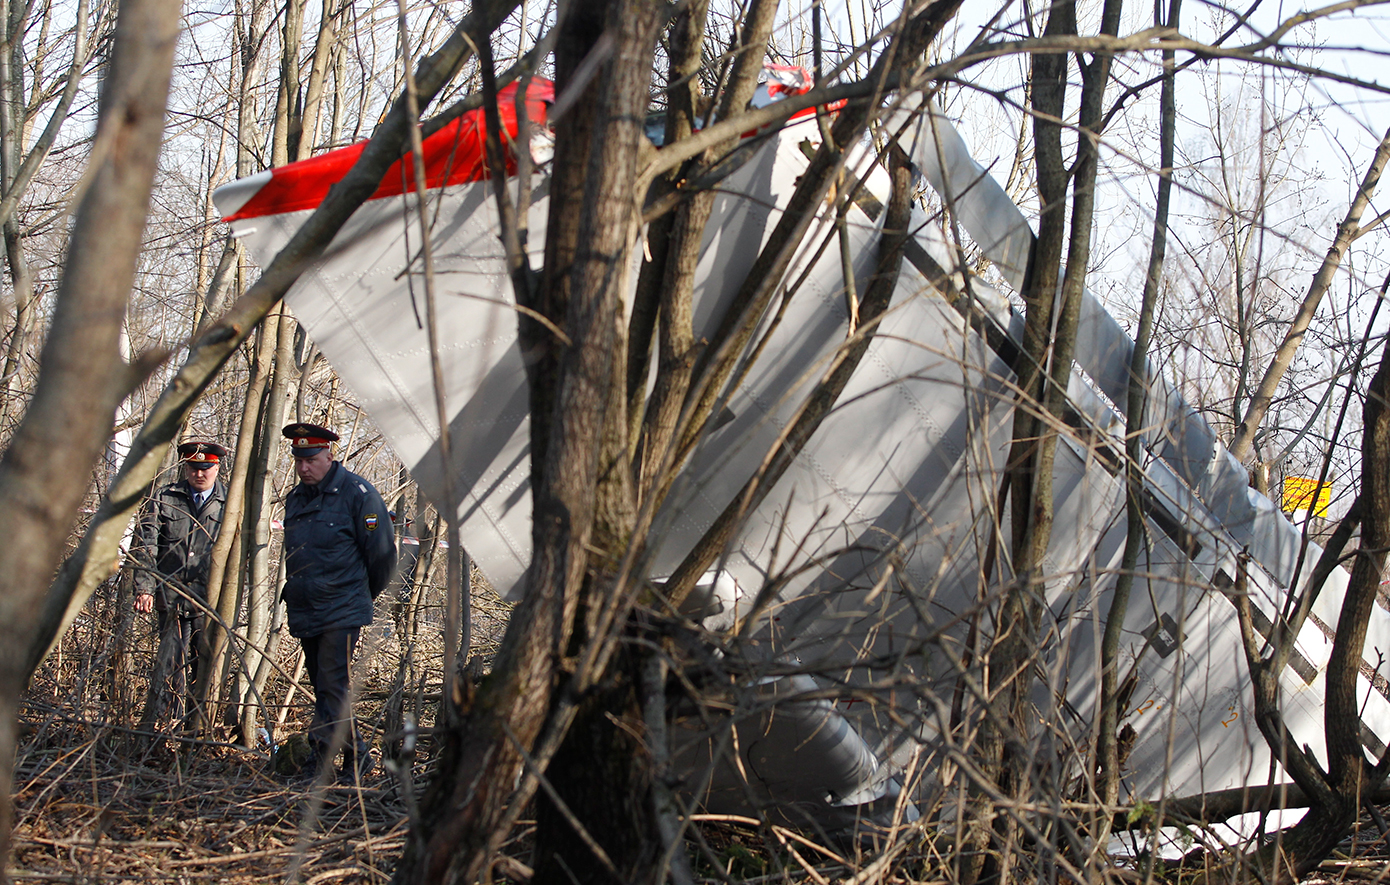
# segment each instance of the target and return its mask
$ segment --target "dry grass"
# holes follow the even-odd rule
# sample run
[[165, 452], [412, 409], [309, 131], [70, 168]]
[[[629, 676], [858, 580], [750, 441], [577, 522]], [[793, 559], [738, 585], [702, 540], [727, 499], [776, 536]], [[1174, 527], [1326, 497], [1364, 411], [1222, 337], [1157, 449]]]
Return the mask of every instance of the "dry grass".
[[[359, 786], [289, 782], [270, 773], [268, 752], [233, 746], [235, 731], [225, 726], [212, 729], [211, 740], [152, 739], [136, 731], [155, 651], [152, 618], [131, 613], [128, 595], [115, 582], [98, 592], [57, 653], [35, 675], [22, 717], [14, 783], [15, 825], [7, 874], [16, 882], [228, 882], [381, 883], [389, 880], [409, 825], [399, 777], [380, 764]], [[395, 699], [424, 727], [431, 725], [440, 679], [439, 627], [443, 593], [431, 586], [420, 596], [420, 636], [407, 649], [382, 599], [375, 627], [365, 632], [355, 666], [358, 722], [379, 750], [385, 743], [385, 708]], [[311, 695], [305, 678], [286, 704], [289, 684], [277, 676], [265, 688], [270, 716], [286, 715], [280, 737], [303, 731], [311, 714]], [[474, 589], [474, 651], [487, 657], [494, 651], [506, 619], [506, 607], [480, 582]], [[292, 673], [298, 642], [282, 642], [280, 665]], [[413, 784], [422, 785], [428, 776], [427, 755], [411, 771]]]
[[[153, 651], [152, 627], [129, 612], [129, 603], [114, 586], [99, 594], [57, 654], [37, 674], [27, 698], [16, 761], [14, 850], [7, 871], [11, 881], [88, 883], [213, 882], [383, 883], [389, 881], [406, 838], [410, 807], [397, 774], [380, 765], [358, 786], [288, 782], [270, 775], [268, 753], [234, 746], [232, 730], [222, 726], [206, 741], [152, 740], [135, 732]], [[725, 816], [695, 820], [687, 843], [697, 883], [945, 883], [954, 880], [949, 837], [928, 826], [911, 825], [886, 840], [850, 845], [829, 842], [817, 835]], [[359, 722], [380, 750], [391, 738], [385, 732], [387, 706], [397, 702], [428, 730], [440, 686], [440, 599], [427, 593], [419, 637], [407, 644], [384, 611], [364, 638], [357, 662]], [[1374, 812], [1308, 882], [1390, 882], [1390, 824]], [[508, 611], [484, 586], [474, 584], [475, 650], [487, 657], [496, 648]], [[303, 731], [310, 714], [308, 685], [300, 685], [287, 705], [288, 685], [281, 677], [266, 686], [270, 714], [287, 716], [281, 737]], [[531, 827], [523, 824], [491, 873], [496, 882], [525, 882], [529, 877]], [[430, 776], [428, 748], [424, 743], [409, 780], [419, 788]], [[1097, 881], [1138, 882], [1145, 878], [1122, 866], [1106, 868]], [[282, 647], [282, 665], [292, 672], [297, 642]]]
[[[16, 881], [115, 882], [263, 882], [270, 880], [311, 882], [387, 882], [406, 830], [406, 816], [389, 774], [377, 772], [360, 787], [289, 785], [264, 775], [264, 758], [245, 751], [207, 745], [145, 761], [121, 751], [120, 743], [90, 729], [74, 729], [87, 732], [84, 740], [51, 740], [41, 747], [30, 741], [21, 752], [11, 876]], [[55, 737], [75, 737], [72, 732], [53, 731]]]

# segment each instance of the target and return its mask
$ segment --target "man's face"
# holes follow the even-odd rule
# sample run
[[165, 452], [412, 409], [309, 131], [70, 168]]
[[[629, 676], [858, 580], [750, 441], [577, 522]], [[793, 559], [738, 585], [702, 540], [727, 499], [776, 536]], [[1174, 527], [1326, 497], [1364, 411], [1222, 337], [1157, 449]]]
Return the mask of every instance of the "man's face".
[[184, 469], [185, 476], [190, 487], [199, 492], [207, 491], [212, 488], [218, 474], [218, 463], [201, 463], [185, 462]]
[[332, 466], [332, 458], [329, 448], [323, 448], [311, 457], [295, 457], [295, 467], [296, 473], [301, 482], [308, 485], [317, 485], [324, 477]]

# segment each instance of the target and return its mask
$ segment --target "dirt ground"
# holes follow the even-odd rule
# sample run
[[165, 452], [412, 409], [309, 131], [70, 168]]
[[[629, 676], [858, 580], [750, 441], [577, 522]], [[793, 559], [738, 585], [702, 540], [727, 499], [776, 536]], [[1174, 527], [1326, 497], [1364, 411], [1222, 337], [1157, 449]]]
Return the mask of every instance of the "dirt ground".
[[[12, 882], [123, 883], [388, 883], [404, 846], [414, 800], [405, 780], [418, 787], [430, 777], [426, 746], [403, 780], [400, 772], [382, 763], [358, 784], [316, 784], [272, 775], [268, 751], [234, 747], [225, 728], [211, 741], [150, 740], [135, 731], [154, 647], [148, 626], [130, 618], [128, 603], [117, 599], [81, 624], [34, 678], [22, 715], [14, 779], [15, 823], [7, 873]], [[949, 881], [951, 872], [932, 845], [942, 834], [916, 828], [893, 845], [844, 849], [804, 833], [716, 816], [700, 816], [688, 844], [696, 882], [856, 883]], [[439, 653], [427, 644], [402, 648], [398, 635], [383, 629], [360, 649], [358, 721], [373, 737], [378, 757], [388, 732], [383, 709], [405, 689], [405, 706], [427, 730], [438, 698]], [[1390, 813], [1376, 808], [1308, 883], [1390, 882]], [[268, 705], [286, 718], [279, 739], [304, 731], [310, 712], [306, 684], [292, 691], [282, 679], [266, 691]], [[494, 882], [527, 881], [530, 828], [523, 825], [493, 872]], [[494, 607], [480, 609], [481, 637], [498, 637], [505, 612]], [[1143, 878], [1121, 860], [1108, 879], [1139, 882]], [[414, 655], [417, 679], [401, 683], [399, 663]], [[285, 643], [283, 672], [293, 672], [296, 643]]]
[[[235, 731], [223, 724], [211, 730], [211, 740], [195, 742], [170, 737], [154, 742], [138, 732], [156, 641], [152, 617], [133, 615], [126, 594], [105, 587], [59, 648], [34, 675], [22, 713], [14, 779], [15, 823], [7, 871], [12, 881], [89, 883], [216, 882], [382, 883], [389, 880], [404, 844], [409, 813], [402, 778], [380, 762], [358, 785], [318, 784], [274, 776], [266, 744], [253, 751], [233, 745]], [[383, 603], [375, 627], [365, 631], [354, 668], [357, 719], [380, 759], [388, 728], [384, 712], [390, 698], [428, 729], [438, 695], [440, 653], [432, 640], [412, 645], [414, 679], [403, 684], [399, 667], [407, 655], [391, 613]], [[312, 695], [302, 672], [293, 690], [286, 675], [296, 672], [298, 642], [281, 643], [278, 674], [266, 688], [264, 699], [271, 718], [284, 717], [276, 733], [281, 742], [307, 728]], [[505, 611], [492, 602], [476, 611], [476, 648], [488, 653], [505, 620]], [[413, 785], [429, 776], [424, 753], [410, 771]], [[426, 611], [422, 635], [435, 636], [438, 612]], [[181, 730], [166, 720], [159, 729], [166, 737]]]
[[[171, 742], [155, 753], [137, 751], [130, 735], [52, 716], [27, 719], [17, 760], [13, 852], [7, 872], [13, 882], [120, 883], [380, 883], [389, 882], [405, 841], [411, 804], [403, 794], [400, 776], [381, 764], [358, 785], [291, 782], [270, 774], [266, 755], [226, 745], [201, 744], [177, 752]], [[697, 882], [861, 882], [880, 855], [841, 856], [800, 836], [781, 830], [781, 848], [768, 855], [768, 839], [754, 828], [705, 821], [700, 825], [703, 852], [691, 845]], [[1381, 810], [1368, 814], [1357, 831], [1305, 883], [1390, 882], [1390, 829]], [[871, 881], [889, 883], [942, 882], [920, 847], [897, 854]], [[525, 825], [508, 853], [494, 869], [494, 881], [521, 883], [528, 879]], [[1133, 870], [1115, 869], [1114, 881], [1141, 881]], [[419, 765], [411, 773], [417, 780], [429, 773]]]
[[403, 844], [408, 820], [397, 777], [379, 766], [359, 785], [289, 783], [268, 774], [265, 756], [229, 747], [201, 746], [181, 755], [167, 751], [154, 756], [130, 753], [127, 742], [74, 723], [40, 744], [37, 732], [18, 754], [14, 847], [9, 874], [14, 881], [108, 882], [230, 882], [379, 883], [388, 881]]

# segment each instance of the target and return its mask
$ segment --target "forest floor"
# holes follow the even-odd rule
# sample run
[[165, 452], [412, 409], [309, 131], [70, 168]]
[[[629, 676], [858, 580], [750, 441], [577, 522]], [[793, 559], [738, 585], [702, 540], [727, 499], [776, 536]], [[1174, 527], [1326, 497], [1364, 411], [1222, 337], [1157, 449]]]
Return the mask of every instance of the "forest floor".
[[[112, 593], [99, 599], [34, 676], [22, 711], [15, 763], [13, 845], [6, 871], [11, 881], [91, 883], [208, 882], [382, 883], [389, 881], [404, 844], [409, 815], [400, 777], [380, 762], [389, 699], [428, 729], [438, 695], [440, 654], [432, 642], [415, 642], [412, 689], [403, 690], [400, 673], [407, 655], [388, 609], [383, 604], [376, 626], [365, 632], [354, 666], [357, 722], [375, 746], [376, 767], [356, 784], [320, 783], [276, 776], [265, 744], [256, 751], [233, 745], [235, 730], [221, 723], [210, 730], [212, 740], [196, 742], [167, 736], [179, 728], [166, 721], [159, 741], [137, 732], [157, 640], [152, 617], [133, 615], [127, 598]], [[264, 691], [270, 717], [280, 719], [276, 734], [281, 744], [307, 728], [312, 696], [298, 661], [299, 642], [281, 643], [278, 675]], [[492, 599], [476, 613], [482, 651], [490, 654], [507, 613]], [[428, 759], [423, 757], [409, 772], [418, 786], [428, 774]], [[299, 673], [294, 689], [284, 676]]]
[[231, 882], [378, 883], [388, 881], [403, 844], [408, 817], [396, 776], [379, 766], [358, 785], [292, 783], [269, 773], [266, 755], [229, 747], [202, 745], [188, 753], [139, 754], [93, 729], [75, 724], [51, 731], [41, 744], [32, 736], [18, 752], [15, 783], [16, 821], [9, 875], [13, 881], [104, 882]]
[[[292, 783], [269, 773], [266, 756], [230, 746], [198, 745], [192, 752], [134, 755], [124, 744], [81, 724], [33, 730], [31, 722], [17, 758], [13, 852], [8, 874], [12, 882], [123, 883], [305, 883], [388, 883], [405, 841], [410, 816], [398, 776], [380, 765], [357, 785]], [[848, 861], [798, 835], [792, 851], [767, 852], [756, 828], [706, 823], [701, 824], [704, 852], [717, 851], [722, 871], [697, 862], [698, 882], [861, 883], [944, 882], [937, 874], [922, 878], [925, 858], [913, 850], [891, 859], [861, 855]], [[1366, 818], [1356, 832], [1305, 884], [1390, 882], [1390, 836], [1378, 814]], [[527, 882], [529, 853], [520, 842], [493, 869], [495, 882]], [[1113, 882], [1143, 881], [1133, 869], [1115, 868]]]
[[[354, 664], [356, 720], [373, 742], [378, 764], [359, 784], [344, 785], [275, 776], [268, 751], [233, 746], [231, 727], [214, 727], [211, 741], [153, 740], [136, 732], [157, 644], [153, 616], [133, 614], [128, 593], [105, 584], [56, 652], [35, 673], [22, 710], [15, 763], [13, 846], [5, 869], [10, 881], [87, 883], [212, 882], [380, 883], [389, 881], [404, 844], [410, 812], [401, 778], [380, 762], [388, 701], [394, 698], [397, 714], [413, 715], [427, 733], [438, 696], [442, 656], [438, 635], [443, 603], [431, 596], [415, 617], [419, 637], [407, 643], [387, 598], [379, 602], [375, 626], [365, 631]], [[280, 718], [276, 739], [282, 743], [308, 726], [312, 697], [298, 660], [299, 642], [280, 643], [279, 673], [264, 690], [270, 716]], [[490, 658], [506, 624], [507, 607], [486, 587], [474, 587], [474, 653]], [[408, 774], [418, 787], [428, 775], [428, 757], [424, 753]], [[293, 689], [285, 676], [299, 672]], [[401, 673], [414, 674], [404, 689]]]
[[[108, 616], [91, 618], [87, 628], [37, 674], [22, 714], [14, 780], [15, 820], [7, 876], [12, 882], [121, 883], [387, 883], [405, 844], [414, 797], [395, 772], [381, 763], [358, 784], [319, 784], [274, 776], [268, 753], [216, 742], [151, 741], [130, 728], [140, 706], [152, 653], [152, 639], [122, 616], [129, 603], [119, 603]], [[815, 835], [712, 814], [697, 820], [690, 848], [697, 883], [892, 883], [945, 882], [951, 878], [933, 842], [942, 836], [918, 824], [886, 845], [833, 845]], [[1390, 826], [1381, 810], [1370, 810], [1355, 831], [1306, 883], [1390, 882]], [[401, 698], [398, 664], [405, 656], [394, 635], [360, 653], [360, 696], [355, 708], [359, 723], [378, 736], [386, 733], [384, 710], [390, 698]], [[285, 717], [280, 740], [304, 730], [310, 712], [305, 684], [296, 692], [279, 685], [266, 693]], [[494, 882], [526, 882], [531, 827], [522, 825], [493, 872]], [[425, 730], [431, 724], [439, 677], [438, 664], [424, 668], [407, 705]], [[1108, 881], [1145, 881], [1129, 864], [1118, 858]], [[408, 778], [418, 787], [431, 775], [424, 747]], [[500, 636], [501, 615], [484, 608], [484, 637]], [[282, 666], [290, 673], [295, 643], [288, 643]]]

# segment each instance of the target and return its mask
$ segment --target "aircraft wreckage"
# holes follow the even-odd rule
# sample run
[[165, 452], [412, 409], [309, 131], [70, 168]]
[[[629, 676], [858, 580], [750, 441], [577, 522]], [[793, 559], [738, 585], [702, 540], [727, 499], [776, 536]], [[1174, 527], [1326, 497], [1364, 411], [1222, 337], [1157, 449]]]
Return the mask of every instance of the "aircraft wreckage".
[[[711, 810], [771, 809], [831, 826], [884, 816], [910, 780], [912, 799], [928, 794], [958, 670], [939, 649], [965, 638], [960, 615], [979, 607], [981, 560], [990, 543], [990, 509], [1010, 441], [1011, 367], [1023, 320], [1000, 291], [972, 277], [966, 319], [957, 272], [937, 289], [941, 269], [960, 266], [940, 227], [919, 210], [893, 302], [836, 407], [762, 504], [751, 512], [705, 588], [709, 629], [728, 628], [772, 575], [783, 576], [777, 604], [744, 644], [751, 656], [806, 664], [806, 674], [761, 680], [762, 707], [735, 721], [738, 764], [718, 766], [700, 797]], [[1258, 733], [1231, 585], [1240, 551], [1250, 555], [1249, 590], [1258, 627], [1268, 633], [1298, 572], [1306, 577], [1319, 550], [1300, 551], [1300, 533], [1267, 498], [1248, 488], [1246, 472], [1172, 386], [1152, 371], [1142, 436], [1148, 544], [1123, 629], [1121, 675], [1131, 688], [1122, 721], [1135, 731], [1123, 779], [1128, 799], [1153, 799], [1286, 780]], [[465, 115], [425, 141], [441, 347], [462, 537], [473, 560], [502, 594], [517, 597], [530, 559], [528, 393], [490, 183], [483, 179], [482, 111]], [[1088, 747], [1098, 695], [1098, 646], [1126, 534], [1122, 433], [1132, 342], [1096, 298], [1086, 294], [1069, 396], [1076, 418], [1057, 448], [1055, 529], [1049, 550], [1042, 710], [1050, 740], [1059, 746]], [[415, 213], [401, 209], [402, 173], [397, 166], [287, 295], [287, 303], [425, 491], [441, 503], [441, 470], [429, 351], [407, 269], [422, 240]], [[787, 279], [804, 279], [776, 322], [765, 317], [763, 352], [728, 395], [723, 419], [693, 455], [659, 519], [650, 575], [669, 575], [758, 468], [848, 333], [841, 256], [807, 237]], [[799, 143], [819, 140], [813, 116], [745, 139], [750, 158], [721, 184], [698, 268], [694, 307], [696, 338], [712, 330], [808, 164]], [[1009, 286], [1020, 288], [1033, 235], [1026, 218], [968, 151], [950, 122], [921, 98], [884, 124]], [[359, 145], [246, 178], [219, 189], [215, 203], [258, 263], [267, 264], [356, 158]], [[1346, 579], [1337, 569], [1312, 608], [1281, 681], [1284, 714], [1298, 743], [1322, 755], [1324, 675]], [[856, 274], [870, 273], [883, 222], [867, 200], [848, 219]], [[1362, 676], [1363, 743], [1377, 757], [1390, 739], [1390, 702]], [[1374, 673], [1390, 643], [1390, 614], [1375, 609], [1362, 673]], [[546, 240], [545, 164], [538, 165], [529, 220], [533, 251]], [[849, 171], [885, 199], [887, 179], [864, 154]], [[543, 121], [552, 88], [534, 80], [527, 95], [528, 118]], [[515, 86], [498, 103], [515, 138]], [[697, 769], [701, 751], [686, 748], [686, 763]]]

